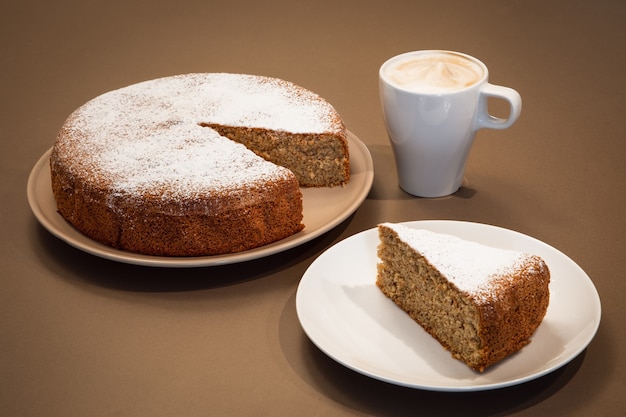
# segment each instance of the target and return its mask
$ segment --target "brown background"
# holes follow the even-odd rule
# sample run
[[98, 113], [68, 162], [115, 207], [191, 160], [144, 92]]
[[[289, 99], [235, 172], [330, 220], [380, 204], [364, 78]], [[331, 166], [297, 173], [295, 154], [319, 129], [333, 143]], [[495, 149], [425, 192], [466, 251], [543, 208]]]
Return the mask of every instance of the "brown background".
[[[626, 4], [623, 0], [583, 1], [361, 1], [323, 0], [302, 2], [97, 0], [40, 2], [4, 0], [0, 17], [1, 136], [0, 147], [0, 414], [10, 416], [341, 416], [456, 415], [479, 416], [619, 416], [626, 410], [624, 296], [626, 137], [625, 28]], [[43, 230], [32, 214], [26, 201], [26, 182], [32, 166], [51, 145], [62, 122], [71, 111], [97, 94], [143, 80], [180, 73], [220, 71], [251, 73], [285, 78], [323, 95], [340, 111], [348, 128], [368, 145], [375, 163], [375, 180], [369, 197], [354, 215], [323, 237], [288, 252], [245, 264], [223, 267], [175, 270], [133, 266], [107, 261], [73, 249]], [[591, 277], [602, 299], [603, 315], [599, 331], [586, 351], [563, 369], [533, 382], [499, 391], [472, 393], [434, 393], [389, 385], [352, 372], [325, 356], [307, 339], [297, 321], [294, 299], [299, 280], [310, 263], [329, 245], [383, 221], [405, 221], [424, 219], [454, 219], [487, 223], [513, 229], [545, 241], [574, 259]], [[509, 131], [480, 131], [467, 167], [468, 187], [451, 197], [432, 200], [413, 198], [399, 190], [378, 102], [377, 73], [379, 65], [390, 56], [412, 49], [455, 49], [478, 57], [490, 67], [491, 82], [516, 88], [524, 99], [521, 118]]]

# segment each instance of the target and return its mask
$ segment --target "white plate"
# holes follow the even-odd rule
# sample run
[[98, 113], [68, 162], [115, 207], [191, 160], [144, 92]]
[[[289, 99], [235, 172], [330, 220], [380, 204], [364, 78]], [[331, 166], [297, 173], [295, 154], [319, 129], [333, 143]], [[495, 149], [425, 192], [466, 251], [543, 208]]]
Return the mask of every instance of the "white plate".
[[517, 232], [493, 226], [475, 223], [454, 221], [417, 221], [404, 223], [411, 227], [446, 233], [492, 246], [523, 251], [539, 255], [545, 260], [551, 270], [550, 303], [545, 318], [528, 345], [519, 352], [489, 368], [482, 374], [473, 371], [456, 359], [381, 292], [375, 284], [376, 276], [378, 234], [375, 228], [359, 233], [336, 244], [316, 259], [305, 273], [299, 285], [296, 296], [297, 314], [304, 331], [314, 344], [329, 356], [345, 366], [370, 377], [402, 386], [439, 391], [475, 391], [506, 387], [534, 379], [553, 371], [569, 362], [582, 352], [593, 338], [600, 324], [601, 308], [598, 293], [586, 273], [568, 257], [556, 249], [540, 241]]
[[267, 256], [298, 246], [319, 236], [337, 226], [352, 214], [366, 198], [373, 183], [373, 162], [368, 149], [353, 133], [348, 132], [351, 172], [350, 182], [345, 187], [321, 188], [302, 188], [303, 198], [303, 210], [305, 229], [298, 233], [282, 240], [251, 250], [232, 254], [198, 257], [162, 257], [139, 254], [116, 249], [99, 243], [87, 237], [75, 229], [58, 214], [51, 186], [49, 163], [50, 149], [45, 153], [35, 165], [30, 175], [27, 187], [28, 201], [35, 216], [46, 229], [72, 246], [97, 256], [121, 262], [142, 265], [166, 267], [193, 267], [219, 265], [242, 262]]

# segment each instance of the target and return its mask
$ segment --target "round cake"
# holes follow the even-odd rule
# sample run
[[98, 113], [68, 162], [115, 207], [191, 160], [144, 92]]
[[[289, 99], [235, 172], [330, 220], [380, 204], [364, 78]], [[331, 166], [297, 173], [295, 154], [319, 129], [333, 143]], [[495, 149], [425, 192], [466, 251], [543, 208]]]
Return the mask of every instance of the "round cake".
[[116, 248], [157, 256], [198, 256], [234, 253], [254, 248], [285, 238], [302, 230], [302, 195], [299, 186], [333, 186], [349, 182], [349, 158], [345, 128], [334, 108], [318, 95], [286, 81], [273, 78], [240, 74], [187, 74], [148, 81], [106, 93], [86, 103], [70, 115], [57, 136], [50, 159], [53, 192], [59, 213], [77, 229], [94, 240]]

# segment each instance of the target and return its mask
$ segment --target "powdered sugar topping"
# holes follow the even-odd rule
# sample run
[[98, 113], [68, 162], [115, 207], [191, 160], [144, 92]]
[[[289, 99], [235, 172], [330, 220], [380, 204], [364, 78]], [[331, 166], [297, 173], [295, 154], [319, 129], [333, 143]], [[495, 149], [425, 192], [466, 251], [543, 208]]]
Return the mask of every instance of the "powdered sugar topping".
[[[124, 105], [140, 100], [143, 107], [148, 106], [154, 111], [152, 121], [158, 122], [174, 117], [196, 123], [201, 122], [289, 131], [293, 133], [322, 133], [337, 130], [341, 126], [327, 115], [335, 112], [331, 105], [312, 92], [280, 79], [251, 75], [219, 73], [206, 74], [200, 73], [161, 78], [140, 83], [110, 93], [113, 97], [124, 95], [129, 99]], [[164, 112], [169, 116], [164, 120]]]
[[429, 262], [433, 266], [460, 290], [477, 296], [491, 292], [490, 286], [496, 281], [501, 279], [523, 266], [529, 255], [521, 252], [491, 247], [474, 242], [464, 240], [452, 235], [437, 233], [422, 229], [416, 229], [397, 224], [386, 223], [382, 224], [398, 233], [399, 238], [425, 257]]
[[146, 189], [162, 188], [171, 194], [190, 195], [196, 190], [219, 189], [236, 189], [251, 180], [258, 179], [260, 175], [280, 177], [290, 175], [288, 171], [263, 160], [241, 145], [224, 138], [208, 127], [202, 127], [199, 123], [208, 123], [285, 130], [295, 133], [321, 133], [343, 128], [341, 122], [328, 117], [335, 112], [330, 105], [311, 92], [279, 79], [239, 74], [188, 74], [147, 81], [104, 94], [88, 102], [69, 117], [59, 135], [56, 145], [59, 156], [71, 158], [76, 170], [109, 179], [112, 188], [122, 193], [141, 192]]

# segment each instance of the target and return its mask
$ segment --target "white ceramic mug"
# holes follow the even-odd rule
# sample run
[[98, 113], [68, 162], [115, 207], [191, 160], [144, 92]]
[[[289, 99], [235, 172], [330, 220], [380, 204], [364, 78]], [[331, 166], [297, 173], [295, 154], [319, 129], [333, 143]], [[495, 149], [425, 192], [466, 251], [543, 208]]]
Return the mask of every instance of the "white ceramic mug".
[[[520, 95], [511, 88], [488, 84], [488, 69], [481, 61], [465, 54], [449, 51], [426, 50], [405, 53], [389, 59], [379, 69], [379, 89], [385, 123], [395, 157], [400, 188], [413, 195], [423, 197], [442, 197], [456, 192], [462, 185], [466, 161], [476, 133], [480, 128], [503, 129], [510, 127], [520, 115], [522, 105]], [[509, 115], [505, 120], [488, 114], [487, 101], [490, 96], [507, 101], [511, 107]]]

